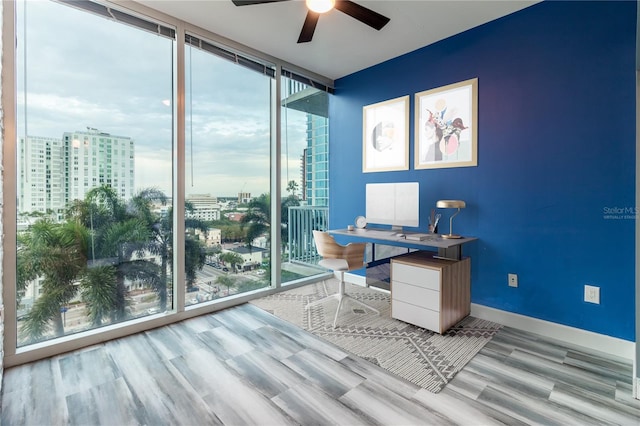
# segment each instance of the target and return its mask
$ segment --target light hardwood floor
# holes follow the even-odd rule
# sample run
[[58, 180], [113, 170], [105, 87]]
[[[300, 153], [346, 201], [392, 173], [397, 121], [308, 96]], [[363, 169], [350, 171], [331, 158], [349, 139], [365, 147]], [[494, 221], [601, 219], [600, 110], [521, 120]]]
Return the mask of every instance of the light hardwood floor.
[[249, 304], [240, 306], [26, 365], [7, 369], [4, 376], [1, 419], [3, 425], [322, 425], [409, 425], [460, 424], [464, 425], [523, 424], [565, 425], [610, 424], [640, 425], [640, 402], [631, 397], [632, 366], [629, 362], [545, 339], [535, 335], [506, 327], [438, 394], [431, 393], [399, 378]]

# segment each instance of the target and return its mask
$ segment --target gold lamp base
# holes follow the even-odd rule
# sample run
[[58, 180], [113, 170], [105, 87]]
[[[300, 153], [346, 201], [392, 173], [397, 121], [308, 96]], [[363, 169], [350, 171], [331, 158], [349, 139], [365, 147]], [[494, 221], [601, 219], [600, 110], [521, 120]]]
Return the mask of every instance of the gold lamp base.
[[449, 234], [442, 234], [441, 237], [445, 239], [459, 239], [463, 237], [461, 235]]
[[457, 210], [450, 218], [450, 234], [441, 234], [442, 238], [447, 239], [459, 239], [463, 237], [452, 233], [452, 226], [453, 218], [459, 213], [461, 208], [466, 208], [466, 203], [461, 200], [440, 200], [436, 202], [436, 207], [441, 208], [457, 208]]

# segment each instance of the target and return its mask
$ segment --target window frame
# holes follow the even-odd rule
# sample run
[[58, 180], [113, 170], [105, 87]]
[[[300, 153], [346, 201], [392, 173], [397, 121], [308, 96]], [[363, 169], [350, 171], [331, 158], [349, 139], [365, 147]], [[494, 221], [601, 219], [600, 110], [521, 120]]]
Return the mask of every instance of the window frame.
[[[184, 247], [185, 157], [185, 57], [186, 35], [191, 34], [216, 43], [231, 51], [275, 65], [275, 71], [271, 86], [271, 212], [277, 226], [271, 226], [272, 287], [218, 300], [214, 303], [201, 304], [185, 307], [186, 290], [182, 279], [173, 279], [174, 310], [169, 313], [131, 320], [21, 347], [17, 347], [16, 270], [17, 169], [16, 160], [17, 138], [16, 49], [16, 6], [14, 0], [2, 0], [2, 77], [1, 96], [3, 117], [2, 150], [2, 164], [4, 168], [2, 179], [3, 200], [0, 232], [2, 236], [2, 300], [1, 313], [4, 332], [4, 367], [10, 367], [133, 334], [244, 303], [252, 299], [281, 291], [280, 219], [282, 191], [280, 182], [281, 176], [281, 76], [296, 77], [311, 85], [333, 93], [333, 80], [307, 71], [289, 63], [214, 34], [204, 29], [129, 1], [118, 0], [109, 2], [101, 1], [96, 3], [149, 19], [175, 29], [176, 57], [174, 64], [176, 76], [174, 122], [175, 127], [173, 157], [174, 247]], [[173, 277], [184, 277], [184, 257], [182, 251], [175, 250]], [[317, 275], [294, 285], [286, 285], [287, 289], [323, 279]]]

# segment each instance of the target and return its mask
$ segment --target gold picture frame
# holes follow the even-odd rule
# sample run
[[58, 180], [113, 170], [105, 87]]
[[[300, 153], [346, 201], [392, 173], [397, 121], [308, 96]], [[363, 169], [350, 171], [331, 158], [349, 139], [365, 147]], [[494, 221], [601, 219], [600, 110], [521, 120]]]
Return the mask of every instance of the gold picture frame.
[[363, 107], [363, 172], [375, 172], [405, 170], [409, 170], [409, 108], [410, 96], [405, 96], [370, 105]]
[[477, 166], [477, 104], [478, 98], [477, 91], [478, 79], [474, 78], [460, 82], [421, 92], [415, 94], [415, 122], [414, 165], [415, 169], [426, 169]]

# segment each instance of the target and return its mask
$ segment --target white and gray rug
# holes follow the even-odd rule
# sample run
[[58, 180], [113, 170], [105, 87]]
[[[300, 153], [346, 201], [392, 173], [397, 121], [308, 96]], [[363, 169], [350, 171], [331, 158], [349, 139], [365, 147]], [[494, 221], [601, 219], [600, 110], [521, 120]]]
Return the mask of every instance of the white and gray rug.
[[390, 294], [383, 292], [346, 283], [347, 294], [379, 310], [380, 316], [345, 299], [336, 328], [331, 327], [338, 301], [333, 299], [305, 311], [305, 304], [337, 292], [337, 280], [327, 280], [326, 291], [323, 283], [315, 283], [255, 300], [251, 303], [269, 312], [333, 343], [339, 347], [371, 362], [429, 391], [437, 393], [473, 358], [502, 326], [489, 321], [468, 317], [442, 335], [390, 318]]

